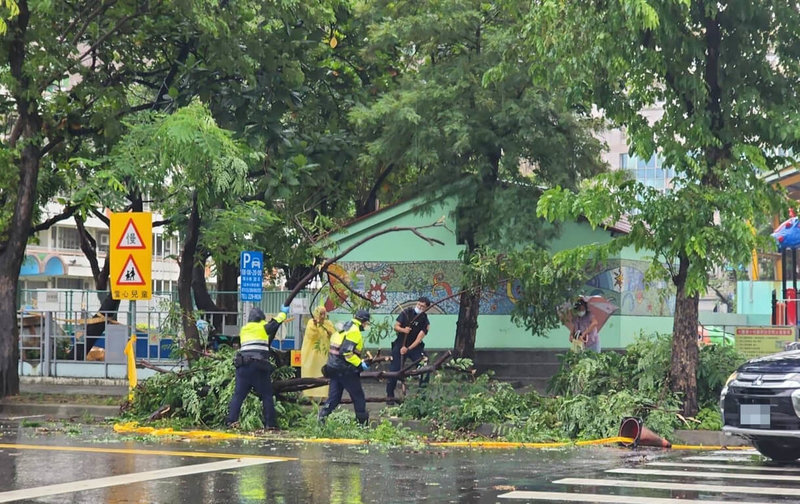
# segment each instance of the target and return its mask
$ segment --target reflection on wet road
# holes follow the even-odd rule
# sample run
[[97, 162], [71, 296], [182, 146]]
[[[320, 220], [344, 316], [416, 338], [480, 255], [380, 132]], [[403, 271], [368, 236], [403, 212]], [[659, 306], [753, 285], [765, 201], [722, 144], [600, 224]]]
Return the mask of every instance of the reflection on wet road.
[[522, 449], [512, 450], [445, 448], [422, 445], [400, 447], [331, 445], [286, 442], [274, 439], [217, 442], [185, 441], [117, 435], [108, 426], [84, 428], [79, 432], [47, 428], [45, 432], [13, 422], [0, 422], [0, 502], [75, 503], [164, 503], [265, 502], [327, 504], [446, 502], [458, 503], [573, 502], [637, 502], [645, 504], [684, 503], [702, 499], [703, 503], [757, 500], [764, 502], [795, 502], [800, 486], [782, 478], [800, 478], [800, 467], [771, 467], [757, 456], [742, 452], [696, 453], [655, 450], [632, 451], [615, 447], [568, 448], [546, 450]]
[[[756, 504], [768, 502], [797, 502], [800, 495], [800, 466], [775, 466], [765, 461], [754, 451], [738, 452], [721, 451], [703, 456], [679, 454], [671, 460], [645, 462], [606, 470], [604, 475], [585, 478], [561, 478], [552, 482], [566, 487], [559, 492], [516, 490], [498, 496], [503, 499], [528, 502], [555, 502], [664, 504], [695, 503], [710, 504], [732, 502], [743, 504]], [[768, 496], [768, 500], [742, 500], [743, 495], [747, 498], [761, 498]]]

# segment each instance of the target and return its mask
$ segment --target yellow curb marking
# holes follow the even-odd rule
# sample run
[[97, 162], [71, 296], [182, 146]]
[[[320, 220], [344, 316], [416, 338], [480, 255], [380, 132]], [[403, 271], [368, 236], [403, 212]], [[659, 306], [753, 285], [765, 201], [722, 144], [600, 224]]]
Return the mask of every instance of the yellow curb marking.
[[171, 428], [162, 428], [158, 429], [151, 427], [145, 427], [139, 426], [137, 422], [128, 422], [126, 423], [118, 423], [113, 426], [114, 431], [120, 433], [132, 433], [157, 436], [176, 436], [197, 439], [214, 439], [218, 440], [241, 439], [246, 439], [250, 440], [259, 439], [258, 437], [251, 435], [214, 431], [207, 430], [177, 431]]
[[55, 446], [41, 445], [10, 444], [0, 444], [0, 449], [34, 450], [53, 451], [67, 451], [97, 453], [126, 454], [143, 455], [156, 455], [209, 458], [236, 459], [259, 459], [279, 461], [287, 461], [298, 460], [293, 458], [248, 454], [241, 454], [206, 452], [169, 451], [163, 450], [127, 449], [88, 447]]
[[[560, 448], [572, 446], [580, 446], [603, 445], [621, 443], [633, 444], [634, 439], [626, 437], [611, 437], [594, 440], [586, 440], [571, 442], [543, 442], [539, 443], [529, 442], [475, 441], [427, 442], [428, 446], [447, 447], [492, 448], [502, 449], [525, 448]], [[178, 436], [187, 438], [220, 439], [270, 439], [256, 436], [204, 430], [194, 431], [176, 431], [170, 428], [158, 429], [151, 427], [141, 427], [135, 422], [120, 424], [115, 424], [113, 429], [117, 432], [135, 433], [159, 436]], [[303, 438], [284, 438], [276, 437], [275, 440], [290, 442], [321, 443], [347, 445], [358, 445], [367, 444], [371, 441], [365, 439]], [[750, 446], [688, 445], [672, 445], [672, 450], [750, 450]]]

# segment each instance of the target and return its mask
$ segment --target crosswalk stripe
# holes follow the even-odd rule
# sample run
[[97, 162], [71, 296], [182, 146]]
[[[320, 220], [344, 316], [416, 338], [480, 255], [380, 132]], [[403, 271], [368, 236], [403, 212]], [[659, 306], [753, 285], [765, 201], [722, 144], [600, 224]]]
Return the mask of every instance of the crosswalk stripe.
[[711, 493], [742, 493], [758, 495], [767, 495], [795, 497], [800, 493], [800, 489], [796, 488], [762, 487], [758, 487], [727, 485], [714, 485], [694, 483], [685, 483], [612, 479], [563, 478], [552, 482], [556, 484], [583, 486], [603, 486], [619, 488], [624, 487], [632, 488], [706, 492]]
[[729, 479], [739, 479], [769, 481], [784, 481], [799, 482], [798, 477], [796, 476], [765, 474], [752, 474], [730, 473], [669, 470], [647, 469], [625, 468], [619, 469], [611, 469], [606, 471], [607, 473], [658, 476], [672, 476], [698, 478]]
[[689, 456], [683, 458], [683, 460], [692, 461], [722, 461], [734, 463], [745, 462], [753, 462], [754, 459], [750, 456], [745, 457], [731, 456], [727, 457], [723, 456]]
[[704, 469], [732, 469], [744, 471], [784, 472], [789, 473], [794, 473], [800, 476], [800, 467], [793, 468], [789, 467], [777, 467], [761, 466], [751, 465], [753, 466], [726, 464], [702, 464], [692, 463], [670, 462], [663, 462], [659, 461], [647, 463], [647, 466], [674, 467], [699, 468]]
[[[746, 450], [737, 450], [735, 453], [738, 455], [746, 454], [759, 455], [758, 451], [754, 449], [748, 449], [750, 450], [744, 449]], [[730, 455], [734, 453], [730, 450], [715, 450], [708, 453], [711, 455]]]
[[160, 479], [225, 470], [264, 464], [281, 461], [277, 459], [273, 460], [250, 458], [228, 460], [162, 469], [72, 482], [4, 492], [0, 493], [0, 502], [9, 502], [19, 500], [29, 500], [54, 495], [83, 491]]
[[[730, 502], [711, 500], [706, 500], [684, 499], [677, 500], [669, 498], [611, 495], [605, 494], [590, 494], [568, 493], [533, 491], [514, 491], [497, 496], [500, 498], [511, 499], [565, 502], [603, 503], [620, 504], [674, 504], [677, 502], [684, 504], [730, 504]], [[762, 504], [764, 503], [746, 502], [738, 501], [737, 504]]]

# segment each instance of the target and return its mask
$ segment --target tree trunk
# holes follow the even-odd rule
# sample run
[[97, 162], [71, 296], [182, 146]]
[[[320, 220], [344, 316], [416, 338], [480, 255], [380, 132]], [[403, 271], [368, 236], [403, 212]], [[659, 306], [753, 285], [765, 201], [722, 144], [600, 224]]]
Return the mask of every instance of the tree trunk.
[[[498, 179], [499, 167], [502, 152], [499, 148], [486, 154], [491, 168], [482, 174], [480, 185], [473, 202], [460, 201], [457, 211], [457, 236], [466, 246], [464, 253], [464, 263], [467, 268], [471, 257], [480, 247], [477, 237], [480, 219], [476, 217], [475, 209], [492, 209]], [[469, 284], [465, 282], [462, 288], [454, 349], [458, 357], [474, 359], [481, 291], [481, 284]]]
[[205, 276], [205, 260], [199, 255], [197, 255], [197, 261], [195, 261], [192, 270], [192, 282], [191, 282], [195, 303], [198, 309], [209, 312], [217, 312], [221, 310], [215, 303], [208, 291]]
[[476, 289], [465, 289], [460, 296], [460, 303], [455, 340], [454, 344], [455, 354], [460, 358], [467, 358], [475, 360], [475, 353], [476, 333], [478, 326], [477, 318], [478, 319], [480, 296], [480, 291]]
[[215, 303], [208, 291], [205, 274], [205, 260], [209, 254], [203, 253], [194, 264], [192, 276], [192, 290], [194, 294], [194, 298], [197, 309], [207, 313], [202, 316], [205, 320], [210, 322], [211, 326], [208, 334], [209, 338], [217, 334], [221, 333], [224, 323], [224, 315], [219, 312], [226, 311]]
[[[74, 217], [80, 238], [80, 247], [90, 264], [96, 289], [98, 292], [107, 290], [109, 282], [109, 264], [110, 254], [106, 254], [104, 265], [100, 268], [97, 256], [97, 247], [95, 241], [85, 228], [84, 221], [79, 215]], [[78, 360], [84, 360], [85, 355], [95, 344], [106, 328], [107, 322], [100, 322], [87, 324], [86, 331], [85, 346], [77, 342], [68, 358], [74, 357]], [[101, 296], [101, 305], [95, 316], [108, 317], [114, 320], [118, 319], [120, 300], [114, 300], [110, 292], [106, 292]]]
[[8, 147], [15, 149], [20, 138], [24, 142], [16, 164], [19, 174], [17, 191], [13, 199], [7, 194], [7, 205], [14, 204], [13, 213], [5, 229], [5, 241], [0, 243], [0, 397], [19, 394], [18, 364], [19, 360], [19, 327], [17, 317], [17, 297], [19, 276], [31, 224], [41, 158], [41, 152], [39, 136], [42, 122], [37, 110], [37, 104], [29, 93], [31, 85], [30, 78], [23, 69], [26, 52], [25, 40], [30, 14], [27, 1], [19, 0], [19, 13], [15, 19], [8, 23], [8, 35], [12, 37], [8, 44], [8, 67], [16, 86], [11, 86], [14, 90], [17, 107], [17, 117], [8, 139]]
[[195, 254], [199, 237], [200, 219], [199, 214], [197, 192], [195, 191], [192, 200], [192, 207], [186, 227], [186, 238], [180, 256], [178, 287], [178, 293], [182, 327], [185, 337], [185, 350], [187, 358], [191, 364], [201, 355], [201, 344], [194, 314], [194, 305], [192, 295], [192, 275], [194, 267]]
[[16, 316], [17, 296], [17, 285], [19, 269], [17, 269], [17, 275], [8, 275], [3, 267], [0, 273], [0, 327], [4, 328], [0, 334], [0, 397], [19, 394], [19, 377], [18, 373], [19, 351], [19, 323]]
[[237, 264], [231, 263], [224, 263], [218, 266], [217, 294], [216, 305], [223, 311], [230, 314], [225, 316], [226, 323], [230, 325], [235, 325], [237, 321], [236, 313], [238, 312], [238, 288], [237, 281], [239, 274], [239, 268]]
[[686, 417], [693, 417], [698, 413], [697, 394], [697, 373], [699, 354], [697, 341], [698, 311], [699, 298], [697, 294], [686, 296], [686, 277], [690, 261], [684, 256], [680, 258], [678, 275], [673, 279], [676, 286], [676, 299], [673, 332], [672, 355], [669, 380], [671, 390], [680, 394], [683, 400], [682, 414]]
[[[32, 211], [35, 198], [40, 160], [39, 149], [32, 140], [23, 150], [18, 166], [20, 175], [13, 215], [9, 223], [7, 232], [8, 240], [0, 245], [0, 397], [19, 394], [18, 362], [19, 358], [19, 324], [16, 316], [19, 274], [22, 264], [32, 217]], [[32, 136], [32, 126], [25, 127], [28, 132], [27, 136]]]

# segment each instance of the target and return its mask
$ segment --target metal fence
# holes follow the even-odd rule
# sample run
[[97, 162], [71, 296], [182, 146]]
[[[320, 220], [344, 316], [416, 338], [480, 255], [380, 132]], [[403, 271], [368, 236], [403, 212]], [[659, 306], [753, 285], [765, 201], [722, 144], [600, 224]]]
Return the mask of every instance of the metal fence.
[[[18, 305], [22, 310], [78, 312], [85, 311], [93, 313], [99, 311], [103, 299], [108, 295], [108, 291], [60, 289], [19, 289], [18, 294]], [[136, 301], [136, 311], [167, 311], [170, 305], [178, 302], [178, 296], [177, 291], [154, 291], [150, 300], [142, 300]], [[288, 294], [288, 291], [263, 291], [262, 296], [262, 301], [258, 303], [237, 301], [237, 311], [244, 314], [252, 305], [260, 306], [267, 313], [277, 312]], [[219, 295], [229, 295], [238, 299], [238, 291], [209, 291], [210, 296], [214, 298]], [[121, 300], [118, 312], [129, 313], [131, 306], [129, 301]], [[297, 299], [301, 299], [315, 295], [315, 291], [305, 291], [298, 294]]]
[[[182, 335], [178, 311], [162, 309], [170, 305], [139, 301], [134, 306], [123, 301], [127, 309], [109, 313], [99, 313], [99, 299], [96, 305], [86, 302], [97, 294], [91, 291], [46, 291], [27, 292], [23, 295], [51, 295], [49, 304], [60, 304], [42, 309], [23, 305], [18, 316], [20, 333], [19, 346], [20, 353], [19, 372], [21, 376], [57, 376], [107, 378], [125, 378], [126, 370], [124, 348], [132, 334], [136, 335], [134, 350], [137, 360], [147, 360], [161, 367], [183, 367], [178, 349]], [[239, 303], [239, 310], [235, 312], [197, 312], [197, 325], [203, 344], [212, 349], [222, 343], [235, 344], [247, 313], [252, 306], [259, 306], [268, 314], [278, 313], [288, 293], [281, 291], [265, 292], [261, 303]], [[313, 293], [303, 292], [297, 298], [291, 318], [281, 325], [274, 344], [281, 349], [292, 349], [299, 340], [307, 308], [305, 302]]]

